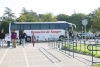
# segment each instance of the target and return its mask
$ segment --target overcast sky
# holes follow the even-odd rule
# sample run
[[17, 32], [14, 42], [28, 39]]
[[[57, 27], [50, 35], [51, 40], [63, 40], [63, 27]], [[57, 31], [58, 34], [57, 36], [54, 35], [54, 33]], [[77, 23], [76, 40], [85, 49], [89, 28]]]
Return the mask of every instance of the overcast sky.
[[98, 9], [96, 8], [100, 7], [100, 0], [0, 0], [0, 16], [2, 16], [4, 12], [5, 8], [3, 7], [8, 7], [13, 10], [11, 11], [14, 12], [17, 17], [21, 14], [18, 13], [21, 13], [22, 8], [24, 7], [28, 10], [32, 10], [31, 9], [35, 12], [39, 14], [42, 13], [46, 13], [51, 12], [55, 15], [63, 13], [64, 14], [70, 15], [73, 14], [73, 13], [75, 9], [76, 13], [82, 13], [87, 14], [94, 10], [94, 9]]

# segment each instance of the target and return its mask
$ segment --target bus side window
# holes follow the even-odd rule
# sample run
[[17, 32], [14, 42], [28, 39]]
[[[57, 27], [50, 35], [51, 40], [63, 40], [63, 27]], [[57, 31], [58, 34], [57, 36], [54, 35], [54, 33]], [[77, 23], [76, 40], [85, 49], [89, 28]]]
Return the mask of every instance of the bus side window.
[[49, 24], [41, 24], [41, 29], [49, 29]]
[[59, 26], [59, 24], [55, 24], [55, 29], [60, 29]]
[[40, 24], [31, 24], [31, 30], [36, 30], [40, 29]]
[[50, 29], [56, 29], [56, 28], [55, 24], [50, 24]]
[[25, 24], [24, 27], [25, 30], [29, 30], [30, 28], [30, 24]]

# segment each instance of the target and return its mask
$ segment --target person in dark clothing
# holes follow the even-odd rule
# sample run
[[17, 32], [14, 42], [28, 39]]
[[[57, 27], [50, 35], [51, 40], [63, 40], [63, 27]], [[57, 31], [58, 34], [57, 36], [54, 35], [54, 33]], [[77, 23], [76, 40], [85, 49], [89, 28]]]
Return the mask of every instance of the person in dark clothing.
[[69, 39], [72, 39], [72, 32], [70, 30], [69, 35]]
[[20, 36], [20, 38], [22, 42], [22, 45], [24, 48], [25, 44], [25, 39], [27, 35], [26, 34], [24, 31], [25, 30], [23, 30]]
[[19, 41], [20, 46], [22, 43], [21, 42], [21, 38], [19, 38], [20, 42]]
[[[0, 33], [0, 46], [2, 46], [3, 49], [4, 47], [4, 46], [5, 34], [4, 30], [2, 29]], [[3, 44], [1, 44], [1, 43], [2, 43]]]

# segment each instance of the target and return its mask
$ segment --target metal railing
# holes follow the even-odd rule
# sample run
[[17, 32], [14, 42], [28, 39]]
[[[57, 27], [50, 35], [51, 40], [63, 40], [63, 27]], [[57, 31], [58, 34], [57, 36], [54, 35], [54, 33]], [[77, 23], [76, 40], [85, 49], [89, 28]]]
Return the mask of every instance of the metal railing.
[[[100, 52], [100, 49], [97, 49], [97, 47], [100, 47], [100, 42], [96, 40], [92, 41], [78, 40], [79, 41], [75, 40], [68, 39], [60, 41], [54, 39], [54, 41], [48, 43], [48, 45], [52, 47], [52, 48], [64, 53], [64, 54], [68, 54], [70, 56], [74, 58], [75, 56], [75, 52], [76, 54], [77, 50], [81, 51], [81, 48], [82, 50], [84, 46], [84, 54], [88, 54], [85, 52], [88, 50], [92, 52], [91, 54], [92, 54], [92, 66], [93, 64], [94, 63], [100, 63], [100, 62], [94, 62], [93, 57], [94, 59], [94, 53], [93, 52], [96, 51], [96, 54], [99, 50]], [[96, 48], [95, 49], [93, 48], [95, 45]], [[94, 42], [94, 45], [93, 43], [91, 44], [91, 42]], [[85, 43], [88, 42], [89, 42], [89, 44]], [[91, 45], [91, 49], [90, 48]], [[77, 47], [78, 47], [78, 48], [77, 49]]]
[[[50, 46], [54, 49], [56, 49], [62, 52], [64, 52], [64, 53], [69, 55], [70, 56], [72, 55], [69, 53], [73, 52], [72, 53], [74, 59], [74, 54], [75, 52], [74, 47], [78, 48], [77, 47], [77, 41], [75, 42], [74, 40], [70, 39], [68, 39], [60, 41], [54, 39], [54, 41], [48, 42], [48, 46]], [[71, 50], [71, 48], [72, 48], [72, 49]]]
[[[100, 46], [100, 44], [98, 44], [99, 42], [96, 44], [89, 44], [87, 47], [88, 50], [91, 51], [92, 51], [92, 66], [93, 64], [94, 63], [100, 63], [100, 62], [94, 62], [94, 59], [93, 60], [94, 56], [94, 52], [95, 50], [97, 55], [97, 51], [100, 51], [100, 49], [97, 49], [98, 46], [99, 48]], [[94, 41], [89, 41], [92, 42], [96, 42]], [[96, 47], [96, 49], [94, 49], [93, 48]], [[91, 48], [92, 46], [92, 49]]]

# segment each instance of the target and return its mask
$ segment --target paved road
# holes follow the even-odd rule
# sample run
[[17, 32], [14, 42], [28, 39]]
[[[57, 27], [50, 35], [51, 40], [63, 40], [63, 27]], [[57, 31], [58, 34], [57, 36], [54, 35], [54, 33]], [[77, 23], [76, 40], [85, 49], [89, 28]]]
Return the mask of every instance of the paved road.
[[[8, 48], [0, 49], [0, 67], [92, 67], [91, 64], [91, 58], [92, 57], [78, 54], [75, 54], [75, 58], [72, 57], [67, 54], [66, 55], [61, 52], [60, 52], [57, 50], [55, 50], [48, 46], [48, 43], [36, 43], [34, 48], [33, 46], [32, 48], [32, 44], [28, 43], [27, 43], [24, 49], [22, 46], [17, 46], [17, 48]], [[84, 59], [85, 58], [87, 59]]]

